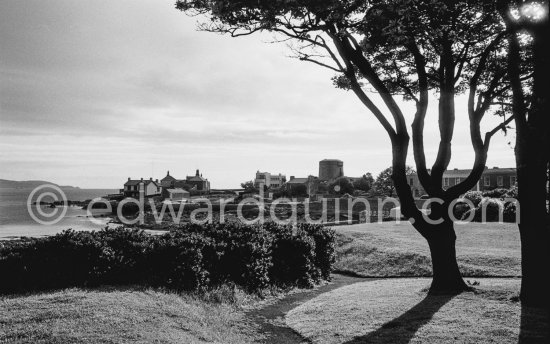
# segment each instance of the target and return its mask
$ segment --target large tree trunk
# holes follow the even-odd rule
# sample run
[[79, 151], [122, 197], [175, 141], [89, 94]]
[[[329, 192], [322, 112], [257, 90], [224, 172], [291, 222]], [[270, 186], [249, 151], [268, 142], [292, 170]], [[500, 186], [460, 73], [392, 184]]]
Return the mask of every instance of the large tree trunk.
[[[404, 170], [404, 163], [400, 164], [394, 164], [394, 172], [392, 176], [400, 201], [403, 214], [407, 217], [415, 219], [413, 225], [418, 232], [427, 240], [430, 250], [432, 262], [433, 279], [429, 292], [431, 294], [449, 294], [454, 295], [472, 289], [467, 286], [462, 277], [459, 269], [456, 257], [456, 234], [454, 230], [454, 224], [449, 218], [447, 210], [449, 206], [449, 202], [445, 202], [444, 204], [432, 203], [430, 218], [432, 223], [428, 222], [426, 218], [417, 209], [411, 194], [411, 190], [407, 183]], [[396, 149], [393, 153], [400, 152]]]
[[[522, 283], [520, 297], [523, 304], [530, 306], [541, 307], [550, 306], [550, 299], [549, 295], [550, 285], [548, 278], [550, 271], [550, 245], [549, 222], [547, 206], [548, 194], [548, 174], [550, 135], [550, 122], [548, 96], [550, 91], [548, 58], [550, 58], [545, 39], [549, 33], [548, 18], [544, 23], [532, 32], [534, 37], [533, 54], [534, 73], [531, 104], [526, 117], [524, 112], [518, 111], [526, 108], [516, 107], [514, 113], [521, 115], [516, 119], [517, 129], [517, 136], [515, 152], [518, 175], [518, 192], [521, 211], [519, 228], [521, 237], [522, 257]], [[509, 57], [509, 64], [513, 66], [519, 59], [519, 50], [517, 46], [517, 37], [513, 36], [510, 41], [512, 52]], [[521, 105], [521, 90], [519, 84], [514, 89], [515, 102]], [[517, 70], [512, 68], [512, 74], [517, 84]]]
[[546, 206], [547, 192], [547, 172], [548, 166], [545, 160], [545, 152], [541, 149], [536, 149], [534, 140], [520, 141], [516, 148], [518, 167], [519, 200], [520, 208], [520, 222], [519, 227], [521, 240], [522, 280], [520, 299], [525, 305], [539, 307], [550, 306], [549, 296], [550, 284], [548, 278], [550, 263], [550, 241], [548, 215]]
[[466, 284], [463, 279], [458, 266], [455, 247], [456, 239], [453, 223], [448, 220], [443, 223], [438, 225], [428, 225], [431, 233], [427, 238], [432, 261], [433, 278], [429, 293], [432, 294], [457, 294], [470, 289]]
[[522, 277], [520, 297], [522, 304], [533, 307], [546, 307], [550, 306], [549, 297], [550, 284], [548, 278], [550, 259], [548, 252], [550, 248], [548, 244], [548, 234], [543, 232], [548, 232], [548, 226], [543, 224], [538, 226], [531, 224], [528, 225], [520, 224], [521, 246], [522, 251], [521, 255], [522, 263]]

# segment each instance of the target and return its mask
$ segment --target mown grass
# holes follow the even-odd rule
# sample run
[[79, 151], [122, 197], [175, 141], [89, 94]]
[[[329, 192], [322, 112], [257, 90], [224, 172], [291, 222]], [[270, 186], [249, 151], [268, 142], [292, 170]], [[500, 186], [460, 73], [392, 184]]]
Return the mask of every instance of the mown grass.
[[[336, 271], [351, 273], [361, 276], [388, 277], [431, 276], [431, 259], [427, 243], [407, 221], [397, 224], [393, 222], [378, 223], [335, 227], [337, 238], [336, 261], [335, 267]], [[483, 224], [477, 223], [456, 226], [457, 238], [456, 248], [459, 267], [464, 276], [477, 277], [493, 277], [516, 276], [521, 276], [520, 255], [520, 243], [517, 225], [492, 223]]]
[[203, 343], [254, 343], [262, 338], [256, 325], [246, 319], [240, 305], [245, 302], [250, 302], [245, 294], [228, 287], [201, 295], [179, 294], [150, 289], [128, 288], [105, 288], [89, 290], [71, 289], [47, 293], [22, 296], [8, 296], [0, 298], [0, 343]]
[[322, 294], [290, 311], [286, 317], [286, 323], [314, 344], [365, 343], [437, 343], [441, 344], [464, 343], [499, 343], [503, 344], [528, 343], [548, 343], [548, 315], [542, 310], [523, 308], [519, 303], [514, 301], [519, 289], [519, 279], [478, 279], [477, 292], [469, 292], [454, 296], [427, 296], [425, 291], [430, 279], [391, 279], [357, 283]]

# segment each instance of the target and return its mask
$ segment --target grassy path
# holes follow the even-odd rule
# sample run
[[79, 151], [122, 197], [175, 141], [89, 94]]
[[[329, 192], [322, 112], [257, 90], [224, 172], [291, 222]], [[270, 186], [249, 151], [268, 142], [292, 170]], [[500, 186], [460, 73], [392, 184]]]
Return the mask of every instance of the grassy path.
[[332, 274], [332, 282], [314, 289], [293, 293], [263, 308], [247, 312], [246, 316], [257, 324], [260, 330], [265, 337], [264, 343], [271, 344], [276, 344], [281, 343], [292, 344], [307, 343], [304, 338], [291, 328], [285, 322], [285, 317], [288, 312], [302, 304], [320, 295], [355, 283], [368, 281], [369, 279], [338, 274]]

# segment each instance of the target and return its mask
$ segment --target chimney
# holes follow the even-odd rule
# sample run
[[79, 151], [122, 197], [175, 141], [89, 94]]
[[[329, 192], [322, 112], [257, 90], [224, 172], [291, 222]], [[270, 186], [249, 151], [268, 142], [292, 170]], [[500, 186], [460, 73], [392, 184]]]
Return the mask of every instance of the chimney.
[[132, 180], [131, 179], [131, 177], [128, 177], [128, 181]]
[[150, 181], [153, 181], [153, 179], [154, 178], [150, 177]]
[[158, 183], [160, 181], [157, 179], [155, 179], [155, 182]]
[[454, 168], [455, 171], [458, 171], [458, 168]]
[[143, 178], [141, 178], [141, 181], [143, 181]]
[[493, 169], [499, 169], [499, 167], [495, 166], [494, 165]]
[[293, 180], [295, 177], [296, 176], [290, 176], [290, 180]]
[[167, 172], [167, 176], [170, 176], [169, 169]]
[[196, 176], [199, 176], [199, 169], [197, 169], [196, 172]]

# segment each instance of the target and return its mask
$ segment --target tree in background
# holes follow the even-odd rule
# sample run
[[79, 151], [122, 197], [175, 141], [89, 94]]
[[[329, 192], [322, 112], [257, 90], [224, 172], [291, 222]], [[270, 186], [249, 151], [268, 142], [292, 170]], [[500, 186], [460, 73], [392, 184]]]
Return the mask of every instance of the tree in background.
[[307, 197], [308, 195], [307, 191], [307, 186], [304, 184], [300, 184], [293, 186], [289, 191], [289, 195], [292, 197]]
[[257, 193], [258, 191], [258, 190], [255, 186], [253, 181], [247, 181], [242, 183], [241, 182], [241, 187], [243, 188], [245, 192], [250, 193]]
[[349, 194], [353, 194], [354, 190], [355, 190], [353, 185], [348, 178], [344, 177], [339, 177], [333, 182], [329, 184], [329, 189], [328, 189], [330, 194], [339, 195]]
[[[373, 185], [372, 195], [375, 196], [396, 197], [397, 193], [392, 179], [393, 170], [392, 166], [384, 170], [377, 176], [376, 180]], [[406, 166], [406, 174], [409, 175], [416, 172], [414, 170], [411, 166]]]
[[370, 191], [373, 186], [374, 182], [374, 178], [370, 172], [365, 173], [360, 179], [355, 180], [353, 183], [353, 187], [357, 192], [357, 190], [361, 191], [366, 192]]
[[[476, 185], [486, 165], [487, 153], [492, 136], [511, 122], [512, 118], [504, 118], [502, 123], [482, 136], [480, 123], [485, 114], [494, 110], [498, 103], [508, 101], [509, 95], [502, 82], [507, 76], [503, 61], [506, 55], [502, 21], [495, 14], [495, 3], [486, 1], [432, 1], [408, 0], [379, 1], [341, 0], [295, 0], [291, 1], [251, 0], [222, 1], [184, 0], [177, 2], [177, 8], [189, 14], [206, 14], [207, 21], [200, 26], [202, 30], [228, 34], [235, 37], [266, 31], [280, 34], [297, 58], [329, 69], [336, 73], [333, 82], [336, 87], [353, 92], [368, 111], [387, 133], [392, 147], [392, 179], [401, 204], [401, 211], [411, 222], [416, 230], [428, 241], [434, 270], [430, 293], [455, 293], [470, 289], [461, 277], [456, 258], [454, 225], [447, 210], [452, 201]], [[460, 183], [446, 190], [442, 188], [443, 175], [451, 159], [451, 146], [456, 118], [454, 98], [463, 91], [468, 94], [468, 118], [471, 140], [475, 155], [471, 174]], [[440, 199], [442, 203], [432, 205], [429, 219], [417, 208], [407, 179], [406, 163], [410, 138], [405, 114], [397, 102], [398, 96], [417, 105], [411, 129], [414, 155], [419, 181], [430, 197]], [[440, 143], [434, 165], [428, 170], [424, 149], [424, 123], [430, 98], [435, 92], [437, 101]], [[380, 98], [380, 105], [373, 100], [373, 95]]]

